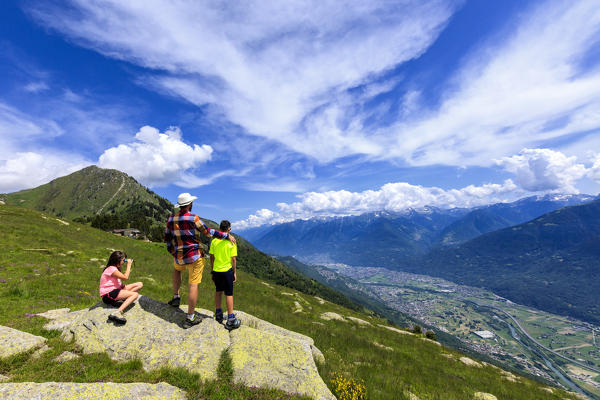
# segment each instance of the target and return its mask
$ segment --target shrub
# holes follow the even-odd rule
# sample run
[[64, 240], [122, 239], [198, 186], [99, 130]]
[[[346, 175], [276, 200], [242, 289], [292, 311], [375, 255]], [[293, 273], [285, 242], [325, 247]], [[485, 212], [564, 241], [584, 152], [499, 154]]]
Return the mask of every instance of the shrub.
[[338, 400], [366, 400], [366, 387], [363, 381], [359, 382], [352, 379], [345, 379], [342, 375], [338, 373], [334, 373], [334, 377], [331, 381], [334, 389], [334, 393]]
[[416, 324], [413, 328], [413, 333], [418, 334], [422, 334], [422, 330], [421, 326], [417, 325]]
[[426, 338], [430, 339], [431, 340], [437, 340], [436, 337], [435, 332], [431, 330], [427, 330], [425, 334]]

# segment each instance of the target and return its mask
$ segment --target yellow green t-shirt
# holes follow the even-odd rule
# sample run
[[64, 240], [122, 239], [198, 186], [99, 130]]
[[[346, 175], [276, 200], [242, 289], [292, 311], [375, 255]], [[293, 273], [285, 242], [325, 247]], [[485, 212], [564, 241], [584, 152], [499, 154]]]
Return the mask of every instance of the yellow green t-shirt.
[[228, 240], [224, 240], [216, 238], [213, 238], [210, 247], [209, 254], [214, 255], [213, 271], [218, 272], [223, 272], [227, 271], [232, 268], [231, 258], [237, 256], [237, 244], [232, 243]]

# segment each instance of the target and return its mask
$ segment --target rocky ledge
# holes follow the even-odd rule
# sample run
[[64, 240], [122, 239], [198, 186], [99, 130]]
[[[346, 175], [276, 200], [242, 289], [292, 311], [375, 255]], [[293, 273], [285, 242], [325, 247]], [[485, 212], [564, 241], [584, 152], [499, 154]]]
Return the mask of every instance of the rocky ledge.
[[173, 386], [163, 383], [156, 384], [136, 383], [123, 384], [111, 383], [78, 383], [56, 382], [36, 383], [26, 382], [24, 383], [6, 383], [0, 384], [0, 398], [6, 400], [41, 399], [71, 400], [76, 399], [99, 400], [107, 399], [116, 400], [185, 400], [186, 396], [184, 392]]
[[24, 352], [39, 346], [46, 342], [46, 338], [34, 335], [7, 327], [3, 326], [0, 326], [0, 351], [1, 357], [7, 357]]
[[53, 310], [41, 315], [51, 320], [44, 328], [62, 331], [62, 339], [73, 340], [87, 353], [105, 352], [114, 360], [120, 361], [134, 359], [140, 359], [145, 370], [152, 370], [164, 367], [180, 367], [199, 374], [201, 378], [211, 380], [217, 379], [216, 373], [221, 353], [229, 349], [234, 372], [234, 381], [256, 387], [272, 387], [291, 393], [306, 395], [316, 399], [335, 399], [319, 375], [314, 360], [323, 361], [323, 355], [314, 345], [312, 338], [282, 328], [242, 312], [237, 312], [237, 316], [242, 320], [242, 327], [230, 332], [212, 318], [212, 312], [200, 309], [196, 316], [203, 319], [201, 323], [189, 329], [183, 329], [184, 310], [175, 308], [142, 295], [126, 312], [127, 324], [122, 326], [107, 322], [108, 315], [115, 310], [100, 303], [88, 309], [71, 312], [67, 309]]

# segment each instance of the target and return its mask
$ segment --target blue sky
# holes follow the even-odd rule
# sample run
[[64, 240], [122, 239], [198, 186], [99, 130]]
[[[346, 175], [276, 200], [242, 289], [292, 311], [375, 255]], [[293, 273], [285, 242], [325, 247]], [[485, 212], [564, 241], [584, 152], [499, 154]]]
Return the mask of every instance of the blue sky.
[[468, 207], [544, 193], [598, 193], [600, 187], [600, 6], [597, 1], [485, 1], [309, 2], [228, 2], [74, 1], [5, 1], [0, 3], [0, 193], [34, 187], [91, 164], [122, 170], [174, 203], [180, 191], [198, 195], [195, 212], [216, 220], [228, 218], [241, 228], [325, 215], [349, 215], [381, 210], [398, 211], [413, 206]]

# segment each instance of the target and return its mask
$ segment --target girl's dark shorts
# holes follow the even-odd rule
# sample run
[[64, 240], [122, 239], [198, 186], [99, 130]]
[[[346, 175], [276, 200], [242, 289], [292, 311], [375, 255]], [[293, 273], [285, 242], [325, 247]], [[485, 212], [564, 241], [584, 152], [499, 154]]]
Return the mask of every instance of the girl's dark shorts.
[[117, 306], [118, 305], [117, 298], [121, 289], [122, 288], [117, 288], [108, 293], [103, 296], [102, 297], [102, 301], [106, 304], [113, 306]]
[[223, 272], [218, 272], [212, 271], [212, 278], [215, 284], [216, 292], [224, 291], [226, 296], [233, 296], [233, 279], [234, 281], [233, 267], [227, 271]]

